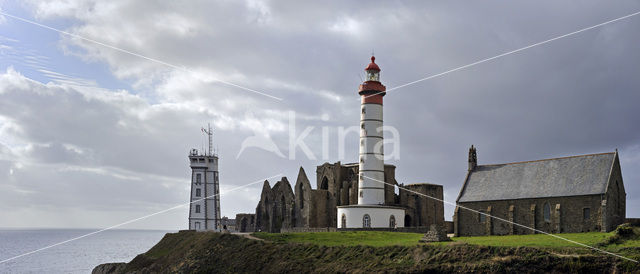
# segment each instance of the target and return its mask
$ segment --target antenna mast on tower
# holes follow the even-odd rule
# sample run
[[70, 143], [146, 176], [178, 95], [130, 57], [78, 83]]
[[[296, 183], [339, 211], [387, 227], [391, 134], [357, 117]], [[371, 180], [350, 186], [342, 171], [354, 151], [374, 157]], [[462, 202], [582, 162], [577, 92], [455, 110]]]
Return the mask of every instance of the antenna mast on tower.
[[208, 129], [206, 129], [202, 128], [202, 131], [208, 135], [208, 143], [209, 141], [207, 156], [212, 156], [215, 154], [212, 152], [213, 146], [213, 138], [212, 140], [213, 133], [209, 122], [208, 124]]

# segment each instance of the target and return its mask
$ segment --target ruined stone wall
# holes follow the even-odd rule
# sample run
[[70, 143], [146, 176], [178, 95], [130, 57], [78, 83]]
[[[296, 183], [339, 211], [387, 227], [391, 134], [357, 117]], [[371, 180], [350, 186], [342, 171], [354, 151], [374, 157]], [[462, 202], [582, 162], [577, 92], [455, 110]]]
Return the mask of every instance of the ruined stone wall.
[[395, 179], [395, 171], [396, 167], [392, 165], [385, 165], [384, 168], [384, 180], [387, 184], [384, 184], [385, 205], [392, 205], [396, 204], [395, 185], [396, 187], [397, 183]]
[[284, 227], [293, 227], [295, 221], [295, 204], [294, 195], [290, 185], [286, 177], [284, 177], [275, 184], [273, 188], [270, 188], [268, 181], [264, 182], [261, 198], [256, 209], [256, 217], [257, 221], [256, 228], [258, 231], [273, 232], [279, 232]]
[[303, 168], [301, 166], [299, 172], [295, 186], [295, 210], [294, 208], [295, 220], [294, 227], [310, 227], [312, 215], [312, 209], [314, 205], [311, 198], [311, 191], [312, 189], [309, 181]]
[[261, 197], [256, 208], [256, 231], [263, 231], [267, 232], [272, 230], [273, 210], [273, 205], [272, 203], [274, 199], [269, 182], [265, 181], [262, 188]]
[[[580, 196], [526, 199], [495, 201], [487, 201], [459, 203], [459, 205], [526, 226], [531, 227], [549, 233], [570, 233], [594, 231], [600, 231], [602, 227], [602, 205], [603, 198], [600, 194]], [[533, 234], [533, 230], [514, 225], [508, 222], [495, 219], [461, 208], [457, 208], [454, 218], [455, 235], [464, 236], [495, 235], [522, 234]], [[545, 220], [545, 204], [549, 204], [549, 218]], [[585, 209], [589, 210], [589, 216], [585, 219]]]
[[[442, 201], [443, 199], [443, 188], [441, 185], [427, 184], [413, 184], [409, 185], [401, 185], [399, 192], [399, 205], [408, 209], [405, 212], [405, 226], [423, 226], [428, 227], [433, 224], [440, 226], [444, 226], [444, 205]], [[430, 197], [436, 198], [434, 199], [428, 197]]]
[[[313, 228], [336, 227], [337, 223], [337, 211], [336, 206], [357, 204], [358, 198], [358, 164], [342, 165], [338, 162], [334, 164], [326, 163], [316, 168], [317, 190], [312, 188], [303, 168], [300, 168], [296, 183], [292, 189], [285, 176], [271, 188], [267, 180], [264, 184], [260, 200], [256, 208], [255, 221], [255, 231], [277, 232], [291, 228]], [[427, 227], [432, 224], [437, 224], [441, 226], [444, 224], [444, 208], [442, 204], [424, 197], [418, 197], [419, 201], [405, 197], [403, 202], [399, 204], [400, 198], [395, 193], [395, 165], [385, 165], [385, 179], [390, 185], [385, 185], [385, 203], [389, 205], [413, 207], [407, 210], [409, 218], [416, 218], [417, 222], [411, 224], [415, 226], [422, 226]], [[410, 185], [410, 188], [430, 196], [442, 199], [442, 186], [427, 184]]]
[[255, 232], [256, 230], [256, 218], [255, 220], [256, 215], [254, 214], [243, 213], [241, 214], [236, 214], [236, 230], [239, 232]]
[[312, 216], [310, 224], [310, 227], [335, 227], [336, 214], [337, 214], [336, 210], [335, 201], [327, 190], [319, 189], [321, 190], [311, 190], [311, 202], [315, 205], [312, 209]]

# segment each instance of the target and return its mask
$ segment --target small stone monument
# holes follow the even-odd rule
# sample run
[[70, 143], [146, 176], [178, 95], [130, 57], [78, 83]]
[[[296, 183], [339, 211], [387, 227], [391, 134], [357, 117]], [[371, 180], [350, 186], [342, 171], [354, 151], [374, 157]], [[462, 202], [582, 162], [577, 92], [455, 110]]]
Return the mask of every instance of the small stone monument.
[[431, 224], [430, 229], [424, 236], [420, 241], [421, 242], [435, 242], [450, 241], [451, 239], [447, 237], [445, 229], [436, 225], [437, 224]]

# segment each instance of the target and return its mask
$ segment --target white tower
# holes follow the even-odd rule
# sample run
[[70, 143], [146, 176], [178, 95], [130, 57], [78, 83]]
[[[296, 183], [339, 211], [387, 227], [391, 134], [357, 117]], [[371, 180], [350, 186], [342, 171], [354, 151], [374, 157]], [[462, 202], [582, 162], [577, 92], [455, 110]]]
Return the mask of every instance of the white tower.
[[386, 93], [386, 88], [380, 81], [380, 68], [375, 62], [375, 57], [372, 56], [370, 64], [365, 68], [366, 74], [366, 81], [359, 86], [358, 92], [361, 97], [361, 108], [359, 154], [358, 205], [339, 206], [337, 211], [339, 220], [338, 228], [359, 228], [404, 226], [404, 208], [384, 205], [385, 199], [384, 153], [383, 146], [384, 141], [383, 134], [383, 97]]
[[208, 135], [209, 145], [208, 151], [200, 153], [196, 149], [192, 149], [189, 154], [190, 166], [192, 170], [189, 218], [189, 229], [198, 231], [207, 230], [221, 231], [220, 201], [219, 192], [218, 156], [212, 150], [212, 131], [209, 124], [208, 129], [201, 130]]
[[380, 69], [375, 62], [375, 57], [371, 57], [371, 63], [365, 68], [366, 74], [366, 80], [363, 84], [359, 86], [359, 93], [361, 97], [360, 141], [359, 150], [359, 164], [358, 205], [380, 205], [384, 204], [384, 184], [379, 182], [384, 181], [384, 172], [383, 133], [382, 129], [383, 125], [383, 97], [386, 93], [386, 87], [380, 83], [379, 78]]

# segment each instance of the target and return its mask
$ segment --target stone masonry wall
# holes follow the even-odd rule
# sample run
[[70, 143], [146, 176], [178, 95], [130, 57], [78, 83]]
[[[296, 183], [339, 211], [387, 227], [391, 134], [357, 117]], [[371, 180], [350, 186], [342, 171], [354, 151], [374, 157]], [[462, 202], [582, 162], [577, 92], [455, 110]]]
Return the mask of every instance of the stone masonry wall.
[[[550, 233], [560, 233], [598, 231], [602, 230], [602, 215], [601, 206], [603, 197], [599, 195], [529, 199], [494, 201], [489, 201], [458, 203], [462, 206], [487, 213], [505, 220], [511, 220], [516, 223]], [[464, 236], [495, 235], [522, 234], [530, 234], [535, 233], [530, 229], [520, 227], [507, 222], [488, 217], [481, 217], [479, 213], [474, 212], [458, 207], [454, 216], [455, 235]], [[544, 206], [549, 203], [549, 220], [544, 219]], [[589, 218], [585, 219], [584, 213], [587, 207], [589, 212]]]

